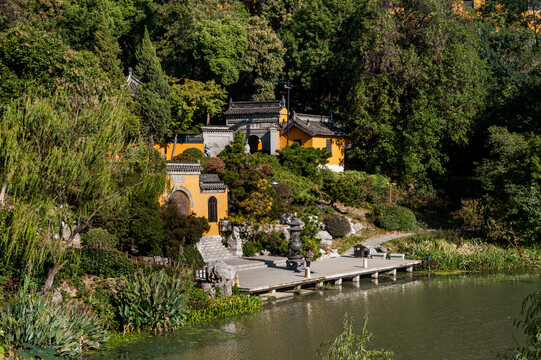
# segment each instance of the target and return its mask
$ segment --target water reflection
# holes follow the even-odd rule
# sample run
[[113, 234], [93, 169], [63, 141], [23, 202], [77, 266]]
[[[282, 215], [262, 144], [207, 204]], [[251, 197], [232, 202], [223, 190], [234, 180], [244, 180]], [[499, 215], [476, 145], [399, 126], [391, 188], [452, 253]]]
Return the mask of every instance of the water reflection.
[[374, 335], [370, 343], [371, 348], [384, 348], [394, 350], [397, 359], [493, 359], [496, 351], [501, 351], [511, 346], [514, 332], [510, 318], [518, 316], [522, 299], [531, 292], [540, 288], [541, 281], [538, 275], [509, 275], [497, 274], [482, 276], [462, 275], [458, 276], [399, 276], [395, 279], [382, 275], [376, 284], [369, 279], [363, 279], [358, 283], [345, 282], [335, 289], [297, 297], [292, 300], [268, 305], [258, 314], [219, 321], [209, 325], [188, 327], [172, 334], [154, 337], [147, 343], [134, 345], [104, 354], [97, 354], [91, 359], [206, 359], [313, 359], [321, 343], [330, 341], [341, 332], [343, 316], [347, 313], [355, 319], [355, 326], [358, 331], [368, 317], [368, 328]]

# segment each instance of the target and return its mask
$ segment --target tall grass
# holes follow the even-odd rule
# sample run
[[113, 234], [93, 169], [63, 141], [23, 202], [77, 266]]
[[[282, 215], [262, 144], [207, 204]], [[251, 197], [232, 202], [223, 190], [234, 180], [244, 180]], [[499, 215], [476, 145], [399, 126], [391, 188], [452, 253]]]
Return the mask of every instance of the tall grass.
[[90, 348], [97, 348], [108, 339], [108, 334], [104, 329], [98, 317], [89, 312], [88, 308], [72, 302], [54, 303], [51, 298], [21, 292], [10, 299], [0, 313], [0, 344], [6, 344], [9, 350], [33, 348], [44, 348], [51, 349], [60, 356], [76, 356]]
[[[423, 233], [391, 242], [394, 251], [406, 254], [406, 257], [414, 259], [422, 259], [430, 253], [430, 269], [447, 271], [454, 270], [481, 271], [510, 270], [524, 269], [530, 266], [529, 262], [524, 259], [512, 248], [484, 241], [478, 238], [467, 238], [452, 232], [439, 232], [435, 233]], [[540, 249], [522, 249], [531, 258], [541, 259], [541, 253]], [[426, 260], [421, 266], [428, 267]]]

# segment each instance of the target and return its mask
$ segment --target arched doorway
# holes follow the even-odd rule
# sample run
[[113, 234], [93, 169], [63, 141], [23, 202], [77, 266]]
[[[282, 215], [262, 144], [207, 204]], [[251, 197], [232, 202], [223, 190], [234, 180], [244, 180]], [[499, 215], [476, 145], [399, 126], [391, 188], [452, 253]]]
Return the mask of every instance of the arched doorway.
[[260, 140], [258, 136], [254, 135], [250, 135], [248, 139], [248, 144], [250, 148], [250, 153], [252, 153], [252, 154], [258, 151], [258, 148]]
[[168, 199], [168, 206], [175, 206], [177, 209], [178, 213], [185, 215], [189, 215], [190, 213], [190, 200], [186, 193], [182, 192], [184, 191], [177, 190], [172, 193]]

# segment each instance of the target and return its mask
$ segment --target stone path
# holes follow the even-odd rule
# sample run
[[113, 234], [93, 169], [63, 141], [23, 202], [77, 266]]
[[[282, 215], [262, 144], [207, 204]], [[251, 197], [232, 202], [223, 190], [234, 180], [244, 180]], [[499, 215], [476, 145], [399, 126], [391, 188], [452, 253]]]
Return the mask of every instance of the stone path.
[[[361, 243], [366, 246], [375, 247], [380, 245], [388, 241], [403, 237], [414, 235], [416, 233], [404, 233], [402, 234], [397, 234], [387, 235], [379, 237], [369, 239], [363, 242]], [[354, 251], [352, 247], [343, 254], [344, 255], [352, 255]]]
[[[366, 259], [367, 267], [363, 266], [363, 259], [353, 257], [353, 248], [338, 258], [325, 259], [313, 262], [311, 268], [315, 272], [308, 279], [303, 272], [299, 274], [285, 268], [286, 257], [270, 256], [263, 256], [247, 258], [227, 259], [226, 263], [235, 267], [239, 278], [239, 286], [242, 291], [260, 292], [326, 281], [336, 281], [344, 278], [349, 279], [359, 276], [368, 276], [397, 269], [403, 269], [410, 268], [421, 261], [414, 260]], [[412, 235], [413, 233], [389, 235], [368, 240], [362, 244], [376, 246], [393, 239]]]

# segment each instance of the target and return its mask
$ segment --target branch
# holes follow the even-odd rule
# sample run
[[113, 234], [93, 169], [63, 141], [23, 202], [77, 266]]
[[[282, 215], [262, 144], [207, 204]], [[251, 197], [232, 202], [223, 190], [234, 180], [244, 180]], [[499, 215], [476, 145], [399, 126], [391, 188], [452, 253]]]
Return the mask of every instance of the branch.
[[86, 220], [84, 225], [77, 225], [74, 230], [70, 233], [70, 236], [68, 240], [68, 244], [72, 244], [71, 243], [75, 235], [87, 227], [91, 219], [106, 205], [112, 201], [128, 192], [133, 189], [139, 186], [144, 182], [142, 181], [141, 181], [127, 188], [123, 191], [113, 196], [96, 208], [92, 213]]

